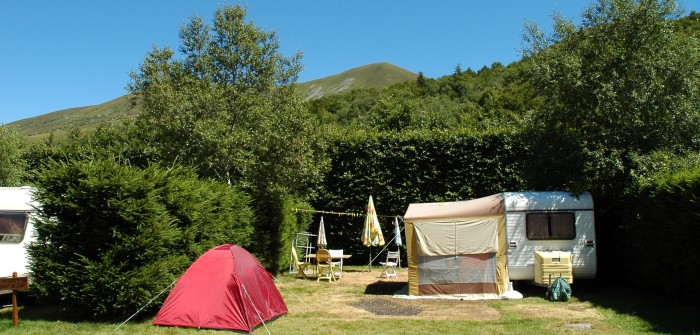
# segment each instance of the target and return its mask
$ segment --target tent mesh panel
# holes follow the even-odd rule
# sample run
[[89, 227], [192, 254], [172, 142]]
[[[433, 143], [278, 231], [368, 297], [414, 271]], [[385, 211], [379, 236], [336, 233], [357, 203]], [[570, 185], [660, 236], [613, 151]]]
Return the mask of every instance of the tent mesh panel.
[[418, 260], [419, 276], [419, 285], [431, 284], [470, 283], [496, 283], [496, 253], [488, 253], [486, 254], [465, 254], [445, 256], [419, 256]]

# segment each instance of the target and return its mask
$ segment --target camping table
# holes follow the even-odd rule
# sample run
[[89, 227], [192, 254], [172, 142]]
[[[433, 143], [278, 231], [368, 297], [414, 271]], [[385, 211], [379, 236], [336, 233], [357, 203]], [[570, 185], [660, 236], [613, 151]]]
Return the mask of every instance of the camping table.
[[[341, 260], [350, 258], [353, 255], [349, 254], [345, 254], [341, 255], [333, 255], [331, 256], [331, 260]], [[312, 253], [307, 255], [304, 257], [311, 259], [316, 259], [316, 254], [314, 253]], [[341, 271], [339, 275], [338, 276], [339, 278], [342, 277], [342, 268], [341, 266]]]

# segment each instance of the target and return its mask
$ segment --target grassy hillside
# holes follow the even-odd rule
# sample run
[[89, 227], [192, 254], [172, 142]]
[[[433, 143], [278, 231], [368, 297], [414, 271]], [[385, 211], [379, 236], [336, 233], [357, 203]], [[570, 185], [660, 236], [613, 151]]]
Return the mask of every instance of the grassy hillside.
[[362, 66], [331, 76], [299, 84], [299, 90], [306, 100], [313, 100], [324, 96], [336, 94], [349, 91], [354, 89], [369, 88], [383, 89], [397, 83], [408, 81], [417, 78], [417, 74], [396, 66], [389, 63], [383, 62]]
[[[138, 108], [131, 108], [128, 94], [98, 105], [83, 107], [77, 107], [53, 112], [30, 118], [19, 120], [8, 124], [19, 126], [22, 134], [26, 136], [28, 142], [33, 143], [39, 141], [52, 133], [59, 137], [74, 128], [91, 129], [103, 124], [110, 124], [134, 117], [139, 113]], [[397, 83], [415, 79], [417, 75], [407, 70], [388, 63], [376, 63], [355, 68], [342, 73], [324, 78], [298, 84], [299, 91], [306, 100], [311, 100], [325, 96], [349, 91], [354, 89], [373, 88], [382, 89]]]
[[59, 137], [74, 128], [87, 129], [95, 128], [100, 125], [116, 123], [126, 119], [132, 118], [138, 113], [138, 109], [131, 108], [128, 94], [98, 105], [82, 107], [77, 107], [53, 112], [9, 123], [9, 125], [18, 125], [22, 134], [25, 135], [29, 143], [34, 143], [44, 138], [52, 133]]

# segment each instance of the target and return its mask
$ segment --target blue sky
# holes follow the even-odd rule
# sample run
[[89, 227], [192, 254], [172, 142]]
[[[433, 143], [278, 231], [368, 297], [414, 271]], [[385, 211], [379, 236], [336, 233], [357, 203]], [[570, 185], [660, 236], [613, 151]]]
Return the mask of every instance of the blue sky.
[[[137, 69], [152, 46], [179, 48], [178, 28], [195, 14], [201, 16], [208, 22], [220, 4], [240, 4], [248, 9], [247, 19], [264, 29], [277, 33], [283, 54], [290, 55], [298, 51], [304, 52], [300, 83], [336, 74], [355, 67], [378, 62], [388, 62], [414, 72], [422, 71], [426, 76], [436, 78], [452, 73], [458, 64], [464, 69], [478, 69], [496, 62], [508, 64], [521, 58], [523, 23], [535, 20], [544, 30], [551, 27], [551, 15], [556, 11], [577, 21], [589, 1], [541, 0], [466, 1], [462, 0], [427, 1], [410, 0], [296, 1], [267, 0], [212, 1], [176, 0], [142, 1], [130, 0], [118, 1], [72, 0], [62, 1], [0, 0], [0, 124], [68, 108], [99, 104], [126, 94], [125, 88], [129, 81], [128, 73]], [[688, 0], [681, 2], [687, 10], [700, 11], [700, 0]]]

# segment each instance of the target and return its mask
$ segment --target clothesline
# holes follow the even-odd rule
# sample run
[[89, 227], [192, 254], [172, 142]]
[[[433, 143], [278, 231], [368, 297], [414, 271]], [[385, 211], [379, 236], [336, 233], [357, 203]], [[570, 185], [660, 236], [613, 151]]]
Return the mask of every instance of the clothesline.
[[[362, 217], [366, 215], [366, 213], [360, 213], [342, 212], [328, 211], [297, 208], [293, 208], [294, 211], [303, 213], [306, 212], [317, 213], [333, 215], [345, 216], [358, 217]], [[394, 218], [398, 216], [399, 215], [377, 215], [378, 217], [389, 218]]]

